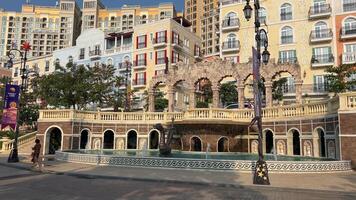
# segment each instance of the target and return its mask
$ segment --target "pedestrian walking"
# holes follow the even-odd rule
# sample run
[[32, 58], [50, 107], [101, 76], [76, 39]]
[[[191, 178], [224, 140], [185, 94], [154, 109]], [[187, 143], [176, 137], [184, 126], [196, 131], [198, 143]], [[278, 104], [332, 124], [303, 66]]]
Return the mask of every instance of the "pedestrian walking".
[[36, 167], [38, 164], [38, 166], [41, 171], [42, 165], [41, 159], [40, 157], [40, 153], [41, 147], [40, 140], [38, 139], [35, 140], [35, 146], [31, 149], [33, 150], [32, 155], [32, 160], [31, 160], [33, 164], [32, 168], [33, 167]]

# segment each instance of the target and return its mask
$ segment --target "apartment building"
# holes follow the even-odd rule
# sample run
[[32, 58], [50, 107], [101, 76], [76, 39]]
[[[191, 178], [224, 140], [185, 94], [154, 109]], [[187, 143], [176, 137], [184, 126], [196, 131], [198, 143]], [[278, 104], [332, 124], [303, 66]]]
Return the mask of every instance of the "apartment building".
[[74, 45], [76, 39], [80, 33], [80, 19], [81, 15], [80, 10], [75, 1], [76, 0], [60, 0], [56, 6], [40, 6], [28, 4], [23, 4], [21, 12], [3, 11], [5, 10], [0, 11], [0, 56], [5, 57], [7, 52], [12, 48], [19, 48], [27, 40], [32, 46], [32, 50], [28, 57], [40, 57], [51, 54], [53, 51], [70, 46]]
[[201, 37], [202, 41], [202, 54], [206, 56], [210, 56], [219, 55], [220, 49], [220, 39], [219, 41], [220, 35], [220, 29], [219, 22], [220, 24], [219, 15], [219, 0], [185, 0], [185, 16], [192, 24], [192, 28], [193, 32], [195, 32], [197, 36]]
[[105, 32], [117, 32], [131, 30], [137, 25], [144, 24], [164, 19], [176, 17], [177, 15], [174, 5], [171, 3], [162, 3], [157, 6], [151, 7], [142, 7], [138, 5], [125, 5], [118, 9], [112, 8], [107, 8], [102, 4], [100, 0], [84, 0], [83, 3], [83, 10], [82, 8], [83, 15], [82, 19], [83, 23], [82, 28], [83, 31], [87, 29], [93, 28], [97, 28], [102, 30]]
[[[337, 65], [337, 51], [334, 46], [338, 38], [339, 31], [335, 29], [334, 15], [335, 9], [335, 1], [331, 0], [313, 0], [301, 1], [279, 0], [266, 0], [261, 2], [261, 8], [259, 11], [259, 17], [262, 24], [261, 28], [268, 32], [268, 49], [271, 54], [271, 62], [275, 62], [280, 64], [291, 63], [298, 63], [301, 67], [303, 82], [303, 93], [313, 96], [326, 96], [327, 84], [325, 77], [325, 69], [329, 66]], [[228, 59], [238, 63], [243, 63], [248, 62], [252, 54], [251, 47], [255, 45], [254, 30], [254, 16], [249, 22], [245, 19], [243, 11], [246, 1], [240, 0], [220, 0], [220, 21], [221, 27], [220, 32], [221, 36], [220, 47], [221, 47], [220, 56], [224, 59]], [[285, 73], [276, 78], [284, 77], [288, 80], [284, 91], [286, 95], [291, 95], [295, 94], [294, 79], [291, 75]], [[262, 41], [262, 51], [264, 41]], [[264, 34], [261, 38], [265, 38]]]
[[[133, 78], [132, 87], [138, 91], [137, 94], [143, 96], [144, 91], [148, 89], [150, 80], [157, 75], [164, 74], [166, 69], [169, 69], [176, 66], [178, 62], [193, 63], [200, 58], [200, 53], [201, 39], [192, 32], [191, 31], [191, 25], [188, 21], [181, 17], [178, 18], [161, 20], [148, 24], [142, 24], [134, 27], [134, 49], [133, 56], [134, 60], [133, 65]], [[159, 89], [164, 92], [167, 88], [163, 87], [165, 86], [160, 84]], [[168, 63], [167, 68], [166, 67], [167, 61]]]

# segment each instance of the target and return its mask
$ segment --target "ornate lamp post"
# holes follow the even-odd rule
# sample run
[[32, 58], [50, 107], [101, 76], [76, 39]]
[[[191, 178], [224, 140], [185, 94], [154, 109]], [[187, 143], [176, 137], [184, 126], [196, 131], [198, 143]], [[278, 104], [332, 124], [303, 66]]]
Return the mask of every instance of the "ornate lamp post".
[[[261, 40], [265, 48], [262, 54], [262, 60], [264, 64], [267, 64], [269, 60], [270, 54], [267, 49], [268, 45], [267, 32], [263, 29], [260, 30], [260, 25], [259, 13], [260, 5], [259, 0], [255, 0], [254, 3], [255, 31], [256, 51], [253, 52], [255, 58], [253, 62], [254, 68], [254, 82], [255, 104], [254, 108], [255, 112], [255, 118], [252, 120], [251, 125], [257, 123], [258, 135], [258, 160], [256, 163], [253, 183], [256, 184], [270, 185], [268, 174], [268, 170], [266, 162], [263, 160], [262, 141], [262, 115], [261, 92], [261, 84], [262, 82], [260, 76], [260, 71], [259, 71], [261, 63]], [[245, 17], [249, 22], [252, 16], [252, 8], [250, 5], [250, 0], [246, 0], [246, 5], [243, 10]], [[262, 33], [266, 38], [261, 38]]]
[[[32, 49], [31, 48], [30, 43], [26, 42], [22, 45], [21, 49], [25, 52], [24, 53], [18, 49], [11, 49], [8, 51], [8, 55], [9, 59], [7, 63], [7, 68], [12, 68], [13, 66], [13, 60], [16, 56], [16, 52], [19, 53], [21, 60], [20, 70], [21, 74], [21, 83], [19, 96], [21, 97], [21, 94], [25, 89], [26, 84], [28, 76], [27, 69], [26, 70], [27, 52]], [[19, 121], [20, 109], [21, 105], [19, 105], [17, 112], [17, 123], [15, 133], [15, 138], [13, 147], [8, 158], [8, 162], [11, 163], [15, 162], [19, 162], [18, 153], [18, 145], [17, 147], [19, 132]]]
[[131, 68], [132, 64], [127, 59], [125, 62], [125, 66], [126, 68], [124, 72], [125, 74], [125, 89], [126, 91], [125, 96], [126, 94], [125, 99], [125, 111], [129, 111], [130, 109], [130, 97], [128, 85], [129, 83], [129, 79], [131, 76]]

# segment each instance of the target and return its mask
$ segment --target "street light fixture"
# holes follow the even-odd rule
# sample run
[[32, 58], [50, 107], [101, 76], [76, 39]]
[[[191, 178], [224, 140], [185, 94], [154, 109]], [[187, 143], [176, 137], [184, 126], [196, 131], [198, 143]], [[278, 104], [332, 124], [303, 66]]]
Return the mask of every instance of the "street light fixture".
[[[262, 108], [261, 99], [261, 80], [259, 71], [261, 63], [261, 41], [263, 41], [264, 50], [262, 54], [262, 60], [264, 64], [267, 64], [269, 60], [270, 54], [267, 49], [268, 45], [268, 41], [267, 32], [263, 29], [260, 30], [260, 25], [259, 13], [260, 5], [259, 0], [255, 0], [254, 3], [255, 30], [256, 52], [257, 50], [256, 60], [254, 59], [254, 76], [254, 82], [255, 104], [255, 116], [250, 125], [257, 124], [258, 136], [258, 161], [256, 162], [253, 182], [254, 184], [269, 185], [270, 183], [269, 181], [267, 163], [263, 160], [262, 141], [262, 116], [261, 112]], [[250, 5], [250, 0], [246, 0], [246, 4], [243, 10], [246, 20], [249, 21], [252, 16], [252, 8]], [[262, 33], [264, 36], [263, 40], [261, 37]]]
[[[20, 88], [19, 97], [20, 99], [22, 91], [26, 88], [25, 87], [28, 76], [28, 74], [26, 66], [27, 56], [27, 52], [32, 49], [31, 48], [30, 44], [28, 42], [24, 42], [21, 48], [24, 52], [24, 54], [21, 50], [17, 49], [11, 49], [9, 50], [7, 56], [8, 54], [9, 59], [6, 66], [9, 68], [13, 68], [13, 60], [16, 56], [16, 52], [19, 53], [21, 60], [20, 68], [21, 76], [21, 84]], [[19, 162], [18, 153], [18, 146], [19, 126], [19, 118], [21, 105], [19, 105], [17, 112], [17, 118], [16, 120], [17, 122], [15, 130], [15, 135], [14, 144], [12, 149], [8, 158], [8, 162], [10, 163]]]

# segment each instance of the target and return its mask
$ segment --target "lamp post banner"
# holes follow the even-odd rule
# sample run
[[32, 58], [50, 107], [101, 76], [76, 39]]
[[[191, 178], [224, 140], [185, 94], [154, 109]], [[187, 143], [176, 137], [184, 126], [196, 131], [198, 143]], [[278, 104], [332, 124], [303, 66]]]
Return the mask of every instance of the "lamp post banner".
[[3, 110], [3, 114], [2, 118], [1, 129], [8, 127], [8, 126], [14, 130], [15, 130], [16, 125], [17, 121], [17, 112], [19, 105], [19, 96], [20, 88], [18, 85], [14, 85], [6, 84], [5, 94], [5, 98], [4, 100], [5, 102]]

